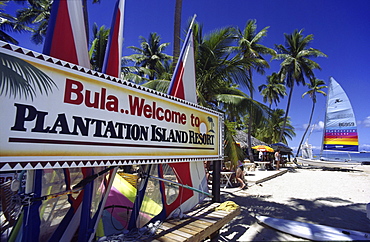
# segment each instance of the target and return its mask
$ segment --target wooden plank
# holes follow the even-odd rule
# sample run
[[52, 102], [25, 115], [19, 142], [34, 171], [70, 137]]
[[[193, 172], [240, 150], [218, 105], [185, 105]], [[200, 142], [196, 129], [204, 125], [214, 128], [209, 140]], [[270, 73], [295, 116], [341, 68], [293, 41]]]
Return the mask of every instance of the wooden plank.
[[165, 242], [170, 241], [198, 241], [203, 240], [218, 231], [235, 217], [240, 214], [240, 210], [239, 206], [236, 210], [228, 211], [215, 211], [215, 208], [219, 206], [219, 203], [208, 203], [198, 207], [186, 214], [190, 217], [179, 220], [180, 219], [171, 219], [163, 223], [161, 227], [153, 239], [156, 241], [161, 241]]
[[[204, 229], [205, 228], [196, 227], [198, 226], [193, 226], [189, 224], [185, 224], [184, 226], [181, 226], [177, 229], [185, 232], [186, 232], [190, 234], [194, 235], [203, 231]], [[170, 224], [174, 226], [176, 224]]]
[[208, 217], [211, 218], [222, 218], [228, 214], [229, 213], [221, 213], [213, 212], [212, 214], [206, 215], [207, 219]]
[[210, 224], [214, 224], [218, 221], [222, 219], [210, 219], [206, 217], [195, 217], [197, 223], [198, 222]]
[[[239, 214], [240, 214], [240, 208], [237, 209], [232, 211], [222, 219], [219, 220], [215, 223], [200, 234], [201, 238], [205, 238], [216, 232], [220, 229], [227, 223], [233, 219], [233, 218]], [[200, 220], [199, 222], [201, 222]]]
[[187, 239], [187, 238], [177, 235], [173, 233], [169, 233], [166, 231], [165, 230], [163, 234], [164, 235], [158, 234], [161, 235], [161, 236], [157, 238], [157, 235], [156, 238], [160, 241], [176, 241], [180, 242], [188, 240]]
[[149, 239], [151, 240], [147, 240], [147, 241], [151, 241], [166, 242], [175, 242], [179, 240], [177, 240], [163, 236], [162, 236], [154, 240]]
[[214, 211], [215, 208], [219, 206], [219, 203], [212, 203], [212, 204], [200, 206], [201, 207], [196, 208], [188, 213], [187, 214], [187, 215], [192, 216], [196, 216], [196, 214], [201, 213], [199, 214], [203, 214], [210, 211]]
[[[156, 232], [158, 239], [165, 241], [182, 241], [186, 240], [186, 237], [184, 237], [176, 233], [178, 231], [175, 230], [171, 231], [168, 228], [164, 227], [161, 226]], [[158, 236], [158, 235], [163, 235], [159, 237]], [[175, 232], [175, 233], [171, 233], [174, 232]]]
[[191, 238], [192, 236], [192, 234], [191, 233], [187, 233], [178, 229], [172, 229], [175, 227], [171, 226], [167, 226], [171, 224], [162, 224], [161, 228], [166, 231], [171, 230], [173, 234], [179, 235], [179, 236], [187, 238]]
[[[179, 227], [179, 230], [184, 230], [192, 234], [192, 237], [185, 241], [201, 241], [202, 239], [201, 235], [203, 234], [208, 227], [209, 226], [207, 226], [200, 224], [197, 226], [196, 226], [189, 224], [185, 224], [185, 225], [181, 227]], [[181, 224], [179, 225], [181, 226]]]
[[219, 211], [214, 211], [212, 214], [212, 216], [217, 216], [215, 215], [220, 216], [224, 216], [230, 214], [230, 212], [222, 210], [217, 210]]

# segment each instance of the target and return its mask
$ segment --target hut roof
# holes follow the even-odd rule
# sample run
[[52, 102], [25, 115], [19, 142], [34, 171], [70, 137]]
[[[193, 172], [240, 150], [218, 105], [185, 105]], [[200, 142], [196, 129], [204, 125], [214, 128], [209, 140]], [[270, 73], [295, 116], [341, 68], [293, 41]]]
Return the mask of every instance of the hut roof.
[[[236, 142], [240, 143], [240, 147], [243, 148], [247, 148], [248, 146], [247, 139], [248, 135], [244, 131], [238, 130], [237, 129], [237, 134], [233, 136]], [[256, 138], [252, 136], [251, 139], [252, 143], [252, 147], [258, 145], [268, 145], [268, 144], [264, 142], [259, 140]]]

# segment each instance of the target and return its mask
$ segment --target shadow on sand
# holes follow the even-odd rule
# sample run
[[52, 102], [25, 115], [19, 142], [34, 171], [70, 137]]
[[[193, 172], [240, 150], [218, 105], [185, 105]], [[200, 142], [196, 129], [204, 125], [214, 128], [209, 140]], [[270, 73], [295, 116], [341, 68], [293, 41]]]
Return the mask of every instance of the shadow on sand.
[[[241, 241], [241, 237], [251, 226], [257, 222], [256, 215], [263, 215], [278, 218], [307, 222], [360, 231], [370, 232], [370, 223], [366, 216], [366, 204], [360, 203], [354, 203], [347, 205], [352, 202], [336, 197], [323, 197], [312, 200], [306, 200], [294, 198], [290, 199], [289, 204], [282, 204], [265, 200], [272, 196], [258, 196], [252, 195], [244, 197], [236, 196], [232, 193], [225, 192], [222, 197], [224, 201], [233, 201], [241, 206], [241, 214], [230, 223], [225, 228], [220, 234], [220, 241]], [[248, 240], [252, 241], [279, 241], [284, 240], [276, 230], [264, 226], [257, 234]]]

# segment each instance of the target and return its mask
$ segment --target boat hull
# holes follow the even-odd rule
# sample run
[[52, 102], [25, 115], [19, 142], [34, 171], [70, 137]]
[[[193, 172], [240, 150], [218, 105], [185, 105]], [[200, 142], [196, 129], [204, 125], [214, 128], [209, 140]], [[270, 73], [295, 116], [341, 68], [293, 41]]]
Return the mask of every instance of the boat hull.
[[354, 168], [362, 165], [362, 163], [358, 162], [346, 162], [332, 161], [320, 160], [312, 159], [308, 159], [297, 157], [298, 162], [302, 163], [303, 164], [314, 166], [335, 168]]

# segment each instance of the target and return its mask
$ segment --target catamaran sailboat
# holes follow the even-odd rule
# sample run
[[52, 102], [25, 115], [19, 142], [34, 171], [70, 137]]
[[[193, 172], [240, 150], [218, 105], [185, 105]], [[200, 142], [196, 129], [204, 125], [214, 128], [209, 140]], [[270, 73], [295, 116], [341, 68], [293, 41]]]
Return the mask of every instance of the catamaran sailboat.
[[[329, 87], [326, 106], [325, 125], [323, 135], [323, 140], [320, 155], [320, 160], [312, 159], [312, 147], [310, 151], [310, 146], [307, 142], [302, 147], [303, 154], [302, 159], [298, 159], [303, 163], [313, 165], [335, 167], [352, 167], [360, 165], [361, 163], [352, 162], [350, 156], [350, 152], [358, 152], [358, 136], [355, 116], [349, 99], [343, 89], [335, 79], [331, 76]], [[328, 159], [323, 156], [323, 151], [330, 152], [347, 152], [349, 156], [349, 159]]]

